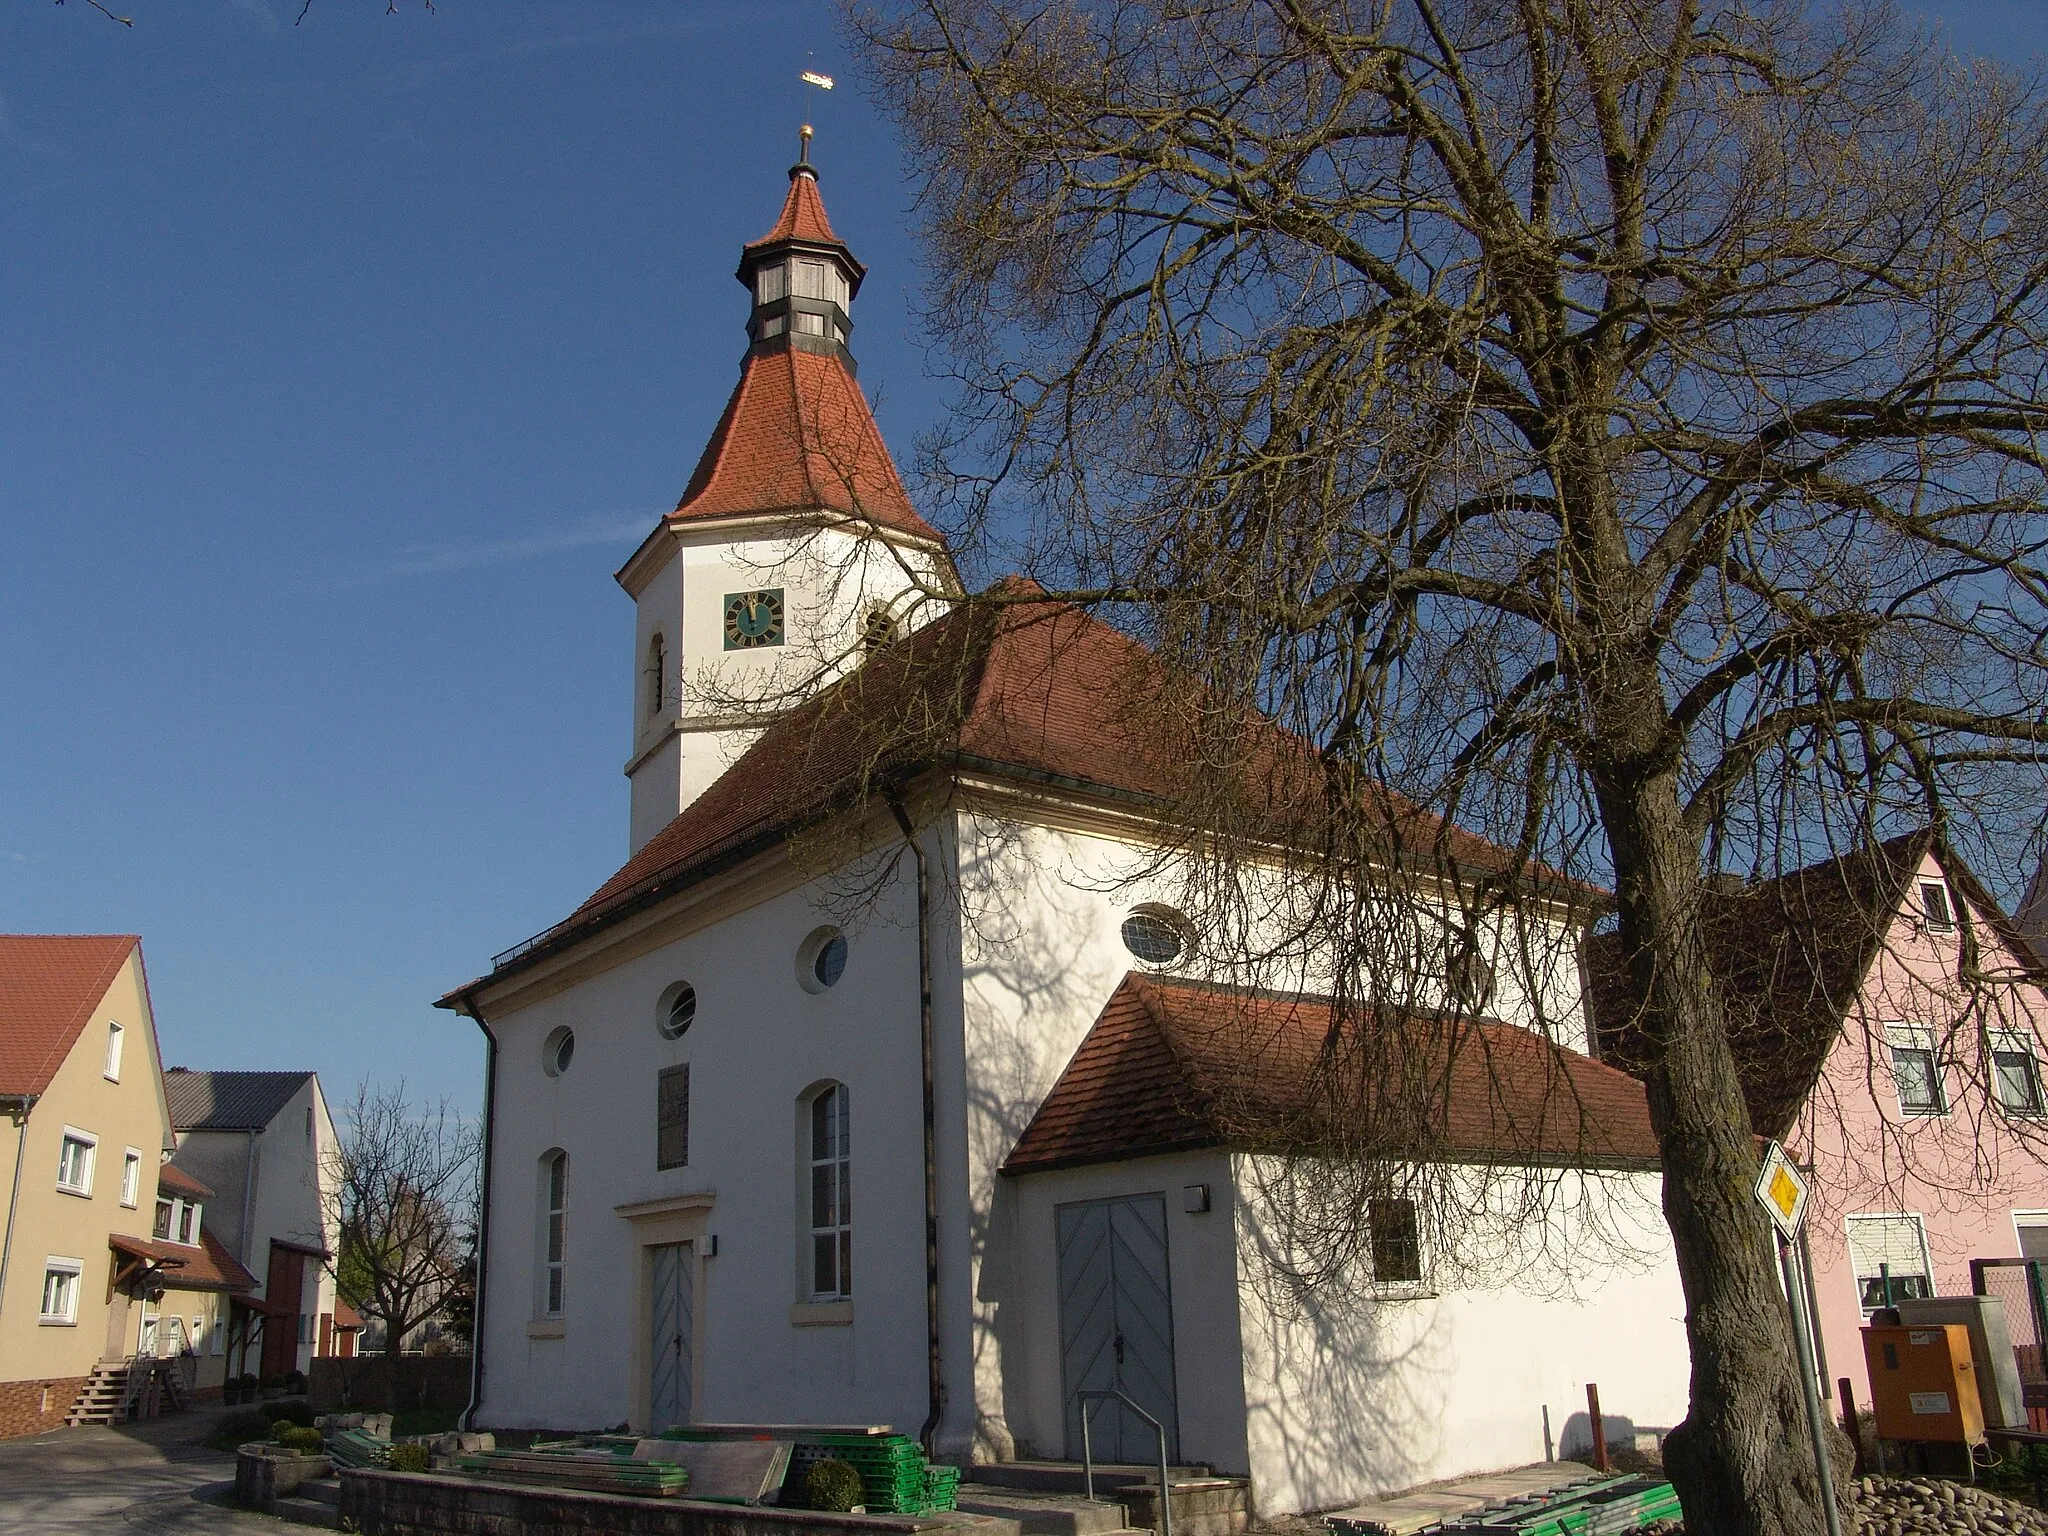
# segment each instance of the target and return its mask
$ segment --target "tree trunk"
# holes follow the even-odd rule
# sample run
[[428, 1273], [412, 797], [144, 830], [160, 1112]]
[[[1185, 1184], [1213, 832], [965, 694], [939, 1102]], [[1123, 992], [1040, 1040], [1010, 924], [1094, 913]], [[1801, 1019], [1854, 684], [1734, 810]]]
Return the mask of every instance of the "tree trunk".
[[1663, 1163], [1663, 1200], [1686, 1298], [1692, 1372], [1689, 1414], [1667, 1440], [1664, 1462], [1682, 1500], [1688, 1530], [1704, 1536], [1816, 1536], [1824, 1530], [1823, 1511], [1769, 1220], [1752, 1194], [1760, 1163], [1707, 955], [1699, 916], [1701, 851], [1683, 826], [1674, 777], [1661, 771], [1627, 785], [1596, 781], [1616, 870], [1621, 938], [1649, 1010], [1644, 1022], [1655, 1047], [1655, 1065], [1647, 1081], [1649, 1108]]

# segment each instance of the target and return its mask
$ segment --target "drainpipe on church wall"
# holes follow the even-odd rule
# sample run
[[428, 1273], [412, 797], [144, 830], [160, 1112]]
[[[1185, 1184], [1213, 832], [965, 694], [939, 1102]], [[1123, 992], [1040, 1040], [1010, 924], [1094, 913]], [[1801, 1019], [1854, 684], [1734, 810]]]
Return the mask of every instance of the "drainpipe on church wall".
[[885, 789], [884, 796], [915, 862], [919, 985], [919, 1013], [922, 1065], [922, 1095], [928, 1378], [929, 1413], [919, 1433], [919, 1443], [929, 1460], [942, 1412], [943, 1394], [939, 1300], [938, 1208], [935, 1139], [935, 1079], [927, 858], [898, 792]]
[[476, 1228], [476, 1253], [471, 1322], [471, 1370], [470, 1397], [459, 1422], [464, 1431], [475, 1431], [475, 1418], [481, 1403], [488, 1242], [498, 1042], [473, 998], [467, 1000], [466, 1010], [482, 1031], [487, 1043], [485, 1101], [480, 1152], [481, 1167]]
[[0, 1238], [0, 1307], [4, 1307], [14, 1228], [25, 1149], [26, 1130], [29, 1117], [40, 1095], [23, 1095], [10, 1099], [10, 1108], [17, 1118], [17, 1149], [8, 1206], [4, 1238]]

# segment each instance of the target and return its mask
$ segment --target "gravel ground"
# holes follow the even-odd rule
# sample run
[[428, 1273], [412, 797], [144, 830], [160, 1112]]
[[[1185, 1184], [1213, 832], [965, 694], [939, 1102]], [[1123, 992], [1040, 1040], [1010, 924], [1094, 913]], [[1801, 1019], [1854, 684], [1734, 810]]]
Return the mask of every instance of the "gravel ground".
[[1978, 1488], [1941, 1480], [1873, 1477], [1859, 1480], [1854, 1510], [1855, 1536], [2008, 1536], [2048, 1536], [2048, 1512]]

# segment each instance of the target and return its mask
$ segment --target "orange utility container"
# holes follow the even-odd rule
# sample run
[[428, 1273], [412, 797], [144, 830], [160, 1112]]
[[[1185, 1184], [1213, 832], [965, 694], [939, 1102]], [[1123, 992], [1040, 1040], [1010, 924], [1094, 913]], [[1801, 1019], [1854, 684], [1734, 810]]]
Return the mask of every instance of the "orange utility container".
[[1878, 1436], [1895, 1440], [1981, 1444], [1986, 1438], [1967, 1325], [1946, 1325], [1865, 1327], [1862, 1332]]

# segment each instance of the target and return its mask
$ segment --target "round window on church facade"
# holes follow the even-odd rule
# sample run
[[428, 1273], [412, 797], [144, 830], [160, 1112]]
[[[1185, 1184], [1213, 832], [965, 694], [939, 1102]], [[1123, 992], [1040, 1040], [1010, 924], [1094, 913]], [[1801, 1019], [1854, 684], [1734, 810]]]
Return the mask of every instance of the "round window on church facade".
[[1165, 907], [1145, 906], [1133, 910], [1121, 924], [1121, 938], [1128, 951], [1141, 962], [1150, 967], [1168, 966], [1181, 959], [1190, 946], [1186, 921], [1177, 913]]
[[848, 941], [842, 931], [835, 927], [825, 926], [814, 930], [800, 946], [797, 957], [797, 978], [806, 991], [821, 993], [836, 985], [844, 973], [849, 951]]
[[678, 981], [665, 990], [661, 997], [657, 1011], [657, 1026], [661, 1034], [668, 1039], [679, 1039], [693, 1023], [697, 1008], [697, 997], [693, 987], [688, 982]]
[[575, 1050], [575, 1038], [572, 1030], [565, 1026], [554, 1029], [546, 1038], [543, 1048], [543, 1068], [549, 1076], [560, 1076], [568, 1070]]

